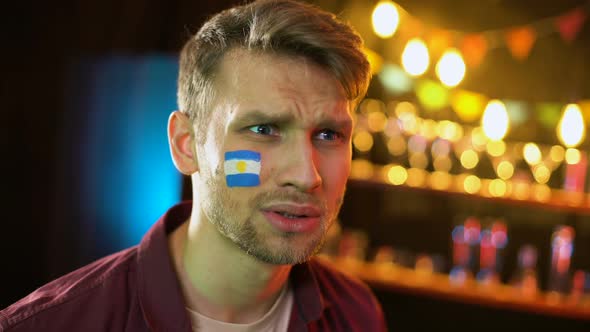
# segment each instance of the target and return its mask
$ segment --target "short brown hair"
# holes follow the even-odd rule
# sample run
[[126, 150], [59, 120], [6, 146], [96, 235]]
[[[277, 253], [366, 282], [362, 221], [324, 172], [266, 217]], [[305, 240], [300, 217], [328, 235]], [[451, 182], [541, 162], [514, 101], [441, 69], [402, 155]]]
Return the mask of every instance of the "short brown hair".
[[268, 52], [290, 56], [302, 56], [311, 60], [332, 74], [341, 84], [349, 100], [357, 102], [366, 94], [370, 78], [370, 69], [369, 64], [362, 50], [362, 39], [351, 26], [341, 21], [334, 15], [310, 4], [289, 0], [260, 0], [222, 11], [208, 20], [193, 37], [188, 40], [181, 52], [178, 85], [178, 104], [181, 110], [199, 125], [205, 122], [207, 118], [205, 110], [214, 96], [213, 77], [219, 63], [228, 50], [239, 47], [249, 50]]

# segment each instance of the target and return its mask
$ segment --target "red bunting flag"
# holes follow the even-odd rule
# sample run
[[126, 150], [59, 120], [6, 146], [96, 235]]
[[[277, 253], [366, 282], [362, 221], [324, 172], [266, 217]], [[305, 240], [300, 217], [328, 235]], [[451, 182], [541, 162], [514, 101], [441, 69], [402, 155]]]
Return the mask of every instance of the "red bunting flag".
[[581, 8], [577, 8], [566, 14], [560, 16], [555, 19], [555, 23], [558, 30], [563, 40], [570, 43], [575, 39], [578, 33], [583, 25], [587, 15], [585, 11]]
[[480, 65], [484, 57], [487, 52], [488, 46], [488, 42], [483, 34], [468, 34], [462, 39], [460, 48], [467, 65], [472, 68], [477, 67]]
[[527, 26], [523, 26], [508, 30], [505, 36], [509, 49], [514, 57], [520, 60], [523, 60], [527, 58], [532, 47], [536, 39], [536, 32], [531, 27]]

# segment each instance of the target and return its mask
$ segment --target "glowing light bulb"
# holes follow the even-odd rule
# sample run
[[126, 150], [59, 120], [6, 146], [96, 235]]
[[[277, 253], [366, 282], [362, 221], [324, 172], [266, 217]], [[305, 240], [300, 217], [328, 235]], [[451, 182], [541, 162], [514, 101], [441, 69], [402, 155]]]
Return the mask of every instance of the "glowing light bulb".
[[538, 146], [534, 143], [526, 143], [523, 149], [523, 152], [524, 158], [527, 163], [532, 166], [536, 165], [540, 162], [542, 157], [541, 152]]
[[428, 68], [430, 59], [426, 45], [422, 40], [418, 38], [414, 38], [407, 43], [402, 54], [402, 64], [404, 68], [410, 75], [414, 76], [418, 76], [423, 74]]
[[382, 38], [388, 38], [394, 35], [398, 27], [399, 23], [399, 13], [394, 3], [387, 1], [380, 1], [375, 7], [372, 14], [372, 23], [373, 29], [376, 35]]
[[572, 148], [577, 146], [581, 143], [585, 136], [585, 126], [583, 117], [579, 106], [575, 104], [568, 104], [565, 108], [563, 115], [558, 124], [557, 131], [558, 129], [558, 136], [561, 142], [567, 147]]
[[508, 130], [509, 124], [509, 120], [507, 111], [505, 105], [501, 101], [497, 100], [491, 100], [486, 107], [482, 118], [482, 122], [483, 130], [486, 136], [492, 140], [500, 140], [504, 138]]
[[454, 87], [458, 85], [463, 79], [466, 71], [466, 67], [463, 59], [461, 55], [458, 50], [454, 49], [449, 49], [442, 55], [439, 61], [436, 66], [436, 73], [442, 83], [448, 87]]

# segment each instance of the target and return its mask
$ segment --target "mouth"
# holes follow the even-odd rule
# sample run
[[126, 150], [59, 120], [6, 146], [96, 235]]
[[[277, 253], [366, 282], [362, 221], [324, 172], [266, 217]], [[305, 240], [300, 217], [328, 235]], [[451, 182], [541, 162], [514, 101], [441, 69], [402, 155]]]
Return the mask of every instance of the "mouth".
[[311, 231], [318, 227], [322, 214], [320, 209], [314, 206], [308, 205], [279, 204], [267, 207], [262, 210], [262, 214], [266, 217], [267, 221], [276, 229], [282, 232], [297, 233]]

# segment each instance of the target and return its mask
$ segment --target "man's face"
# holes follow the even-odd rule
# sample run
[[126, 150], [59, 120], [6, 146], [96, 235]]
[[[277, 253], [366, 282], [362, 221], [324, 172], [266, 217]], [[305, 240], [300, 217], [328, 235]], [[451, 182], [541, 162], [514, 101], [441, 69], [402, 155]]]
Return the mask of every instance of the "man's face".
[[[209, 121], [204, 132], [195, 135], [205, 135], [203, 143], [196, 146], [199, 165], [198, 190], [202, 212], [219, 232], [257, 259], [274, 264], [295, 264], [306, 260], [321, 248], [326, 232], [335, 219], [341, 205], [350, 168], [352, 119], [350, 113], [350, 104], [338, 82], [326, 71], [304, 59], [252, 52], [235, 48], [227, 54], [221, 62], [215, 80], [216, 97], [211, 106]], [[251, 187], [228, 187], [225, 180], [224, 160], [225, 151], [248, 150], [261, 153], [260, 185]]]

